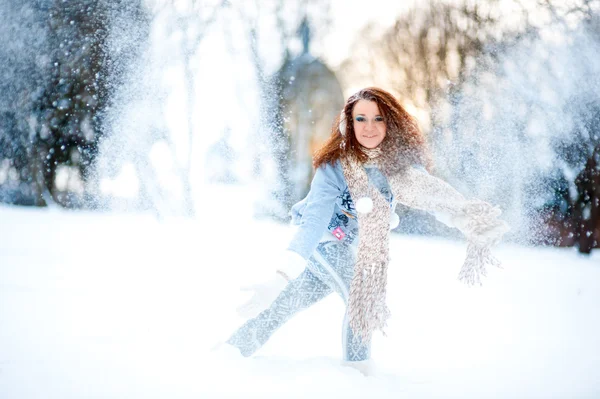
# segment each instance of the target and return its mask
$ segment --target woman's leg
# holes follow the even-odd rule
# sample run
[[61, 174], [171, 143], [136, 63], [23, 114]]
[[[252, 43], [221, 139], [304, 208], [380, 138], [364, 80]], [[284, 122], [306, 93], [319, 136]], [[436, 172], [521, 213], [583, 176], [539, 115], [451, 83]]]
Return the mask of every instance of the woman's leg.
[[[347, 307], [348, 301], [350, 284], [354, 273], [355, 258], [350, 248], [347, 246], [337, 242], [321, 242], [309, 262], [308, 267], [314, 275], [334, 290], [340, 295]], [[342, 329], [342, 341], [344, 357], [344, 361], [363, 361], [370, 358], [370, 342], [362, 342], [357, 336], [356, 340], [353, 332], [349, 325], [347, 315], [344, 318]]]
[[273, 333], [294, 315], [316, 303], [331, 293], [332, 289], [313, 274], [309, 269], [305, 269], [296, 279], [290, 281], [286, 287], [276, 299], [271, 306], [256, 317], [249, 320], [243, 325], [228, 339], [227, 343], [237, 347], [244, 356], [250, 356], [266, 343]]

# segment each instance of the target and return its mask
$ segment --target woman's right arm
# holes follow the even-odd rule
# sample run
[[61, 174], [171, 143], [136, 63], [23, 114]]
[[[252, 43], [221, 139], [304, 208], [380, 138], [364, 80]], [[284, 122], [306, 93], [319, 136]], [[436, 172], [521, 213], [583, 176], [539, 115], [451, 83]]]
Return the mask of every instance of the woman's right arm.
[[320, 241], [329, 223], [333, 213], [336, 199], [341, 191], [339, 178], [336, 173], [335, 167], [329, 164], [318, 167], [312, 181], [310, 190], [306, 198], [306, 205], [302, 213], [302, 217], [299, 226], [290, 243], [288, 249], [295, 252], [307, 260], [308, 260]]
[[261, 312], [268, 308], [286, 286], [290, 280], [294, 279], [304, 271], [307, 261], [317, 246], [332, 216], [336, 199], [340, 192], [339, 185], [342, 184], [333, 166], [327, 164], [317, 169], [313, 178], [310, 191], [305, 200], [306, 204], [303, 210], [299, 227], [286, 251], [282, 252], [275, 274], [271, 279], [261, 284], [254, 285], [249, 289], [255, 293], [249, 301], [238, 308], [238, 313], [246, 318], [255, 317]]

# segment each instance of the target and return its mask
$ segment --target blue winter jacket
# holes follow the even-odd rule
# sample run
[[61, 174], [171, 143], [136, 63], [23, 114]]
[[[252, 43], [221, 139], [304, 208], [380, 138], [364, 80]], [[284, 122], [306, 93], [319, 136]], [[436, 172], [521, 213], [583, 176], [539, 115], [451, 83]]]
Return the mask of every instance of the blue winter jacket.
[[[292, 239], [288, 249], [298, 253], [307, 260], [322, 240], [338, 240], [348, 244], [356, 244], [358, 235], [357, 213], [346, 182], [339, 159], [333, 165], [329, 164], [321, 165], [315, 172], [308, 195], [302, 200], [294, 205], [291, 210], [292, 224], [299, 227]], [[388, 199], [393, 212], [395, 210], [396, 203], [386, 178], [376, 166], [365, 166], [369, 181]]]

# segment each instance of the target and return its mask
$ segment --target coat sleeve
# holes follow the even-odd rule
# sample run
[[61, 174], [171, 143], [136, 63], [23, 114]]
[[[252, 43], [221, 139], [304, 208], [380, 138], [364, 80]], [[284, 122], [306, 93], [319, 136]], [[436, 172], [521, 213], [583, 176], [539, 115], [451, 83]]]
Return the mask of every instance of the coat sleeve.
[[499, 266], [499, 262], [491, 256], [490, 247], [499, 242], [502, 237], [509, 229], [508, 225], [498, 218], [502, 212], [499, 208], [480, 200], [469, 200], [447, 183], [432, 175], [422, 168], [410, 167], [404, 172], [393, 177], [393, 185], [398, 202], [413, 208], [423, 210], [432, 214], [439, 220], [448, 225], [459, 229], [465, 236], [468, 242], [467, 257], [459, 278], [469, 284], [480, 283], [479, 275], [485, 275], [485, 264], [487, 263]]
[[310, 190], [305, 200], [306, 202], [299, 225], [288, 247], [288, 249], [300, 254], [304, 259], [308, 259], [316, 248], [331, 219], [334, 210], [336, 198], [341, 192], [339, 179], [337, 178], [335, 167], [326, 163], [317, 169], [312, 181]]

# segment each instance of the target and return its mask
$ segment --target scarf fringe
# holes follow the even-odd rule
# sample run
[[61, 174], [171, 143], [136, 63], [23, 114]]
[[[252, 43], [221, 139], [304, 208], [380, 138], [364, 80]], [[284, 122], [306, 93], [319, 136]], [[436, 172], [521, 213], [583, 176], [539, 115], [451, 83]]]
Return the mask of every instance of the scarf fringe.
[[481, 276], [487, 276], [486, 266], [502, 267], [500, 263], [491, 253], [491, 247], [497, 244], [509, 229], [507, 223], [497, 218], [502, 213], [500, 209], [482, 201], [470, 201], [464, 208], [463, 215], [453, 219], [454, 224], [462, 231], [468, 241], [466, 258], [457, 278], [468, 285], [482, 285]]

